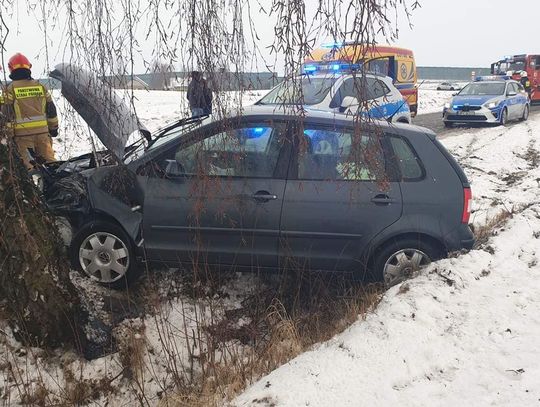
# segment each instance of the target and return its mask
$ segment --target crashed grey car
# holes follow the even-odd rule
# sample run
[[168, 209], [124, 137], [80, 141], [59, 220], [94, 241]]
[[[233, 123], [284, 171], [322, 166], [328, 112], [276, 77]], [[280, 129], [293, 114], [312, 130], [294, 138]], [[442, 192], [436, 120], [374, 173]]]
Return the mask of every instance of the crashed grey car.
[[[62, 93], [87, 121], [110, 151], [99, 156], [106, 161], [77, 165], [79, 158], [50, 167], [45, 195], [49, 206], [59, 218], [66, 219], [70, 229], [69, 251], [73, 265], [98, 282], [119, 286], [136, 276], [141, 261], [161, 263], [165, 265], [259, 271], [290, 269], [336, 271], [383, 280], [390, 285], [402, 280], [420, 267], [453, 251], [472, 247], [473, 236], [468, 225], [471, 195], [467, 178], [457, 163], [428, 129], [380, 122], [359, 125], [352, 117], [323, 111], [305, 111], [303, 117], [283, 108], [256, 106], [244, 109], [242, 114], [221, 119], [207, 117], [181, 120], [150, 136], [128, 109], [108, 106], [115, 114], [98, 109], [99, 97], [88, 97], [94, 87], [78, 90], [75, 82], [84, 86], [90, 82], [69, 74], [69, 66], [60, 66], [52, 76], [62, 81]], [[141, 141], [126, 147], [127, 135], [135, 131], [141, 133]], [[127, 127], [114, 125], [111, 121], [131, 124]]]

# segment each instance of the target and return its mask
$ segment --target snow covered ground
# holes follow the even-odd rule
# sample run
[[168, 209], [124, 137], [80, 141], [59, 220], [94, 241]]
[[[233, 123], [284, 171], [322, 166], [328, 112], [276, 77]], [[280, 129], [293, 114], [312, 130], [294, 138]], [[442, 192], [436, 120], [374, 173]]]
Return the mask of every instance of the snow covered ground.
[[[420, 83], [419, 89], [418, 114], [438, 113], [442, 111], [444, 104], [452, 98], [452, 95], [457, 91], [441, 91], [437, 90], [437, 86], [444, 81], [425, 81]], [[458, 82], [458, 85], [465, 86], [466, 82]]]
[[447, 138], [443, 142], [459, 160], [471, 181], [475, 200], [474, 224], [481, 225], [489, 218], [504, 210], [513, 213], [507, 224], [497, 229], [496, 236], [481, 248], [460, 256], [436, 262], [413, 279], [387, 291], [382, 301], [372, 313], [326, 343], [317, 346], [261, 379], [233, 402], [234, 406], [389, 406], [445, 406], [468, 405], [482, 406], [537, 405], [540, 400], [540, 348], [538, 344], [540, 336], [540, 170], [538, 166], [540, 159], [540, 118], [536, 120], [507, 127], [465, 130], [459, 136]]

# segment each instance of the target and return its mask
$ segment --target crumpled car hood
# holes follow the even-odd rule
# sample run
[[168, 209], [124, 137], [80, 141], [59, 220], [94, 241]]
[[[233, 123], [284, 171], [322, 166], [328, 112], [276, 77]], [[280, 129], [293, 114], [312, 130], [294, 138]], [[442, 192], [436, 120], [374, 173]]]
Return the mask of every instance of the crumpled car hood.
[[116, 157], [120, 161], [124, 155], [125, 148], [130, 135], [137, 131], [146, 136], [150, 133], [140, 122], [135, 114], [113, 88], [95, 75], [77, 66], [65, 62], [56, 66], [49, 76], [62, 82], [62, 94], [85, 121], [101, 141]]

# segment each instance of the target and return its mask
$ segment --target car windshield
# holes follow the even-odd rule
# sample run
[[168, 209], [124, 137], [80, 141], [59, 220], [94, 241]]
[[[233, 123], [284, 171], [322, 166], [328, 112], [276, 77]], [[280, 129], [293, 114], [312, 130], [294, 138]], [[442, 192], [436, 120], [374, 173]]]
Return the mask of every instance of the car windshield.
[[189, 120], [183, 124], [179, 123], [171, 128], [158, 131], [152, 142], [148, 143], [141, 141], [140, 144], [134, 144], [132, 149], [124, 156], [124, 163], [127, 164], [142, 156], [146, 151], [150, 151], [187, 132], [195, 127], [199, 126], [202, 122], [207, 120], [203, 119], [194, 121]]
[[504, 94], [506, 84], [503, 82], [479, 82], [468, 84], [459, 94], [460, 96], [475, 95], [500, 95]]
[[[333, 77], [314, 77], [304, 76], [300, 80], [283, 82], [261, 99], [260, 104], [268, 104], [272, 105], [287, 104], [297, 104], [312, 105], [320, 103], [326, 97], [337, 78]], [[299, 85], [301, 86], [303, 97], [303, 104], [301, 100], [301, 95], [299, 91]]]

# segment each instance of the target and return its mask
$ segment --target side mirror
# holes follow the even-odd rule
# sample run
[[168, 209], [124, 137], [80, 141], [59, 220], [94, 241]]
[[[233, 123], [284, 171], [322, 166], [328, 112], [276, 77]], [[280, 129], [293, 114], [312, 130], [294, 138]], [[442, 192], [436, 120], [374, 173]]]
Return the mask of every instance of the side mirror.
[[508, 93], [507, 91], [507, 96], [512, 97], [517, 95], [517, 92], [513, 91], [509, 91]]
[[348, 110], [353, 110], [354, 108], [358, 109], [359, 103], [358, 99], [354, 97], [350, 96], [347, 96], [343, 98], [340, 108], [340, 112], [345, 112]]
[[183, 166], [175, 160], [173, 159], [167, 159], [166, 162], [165, 174], [167, 178], [177, 179], [179, 178], [183, 178], [185, 174], [185, 172]]

